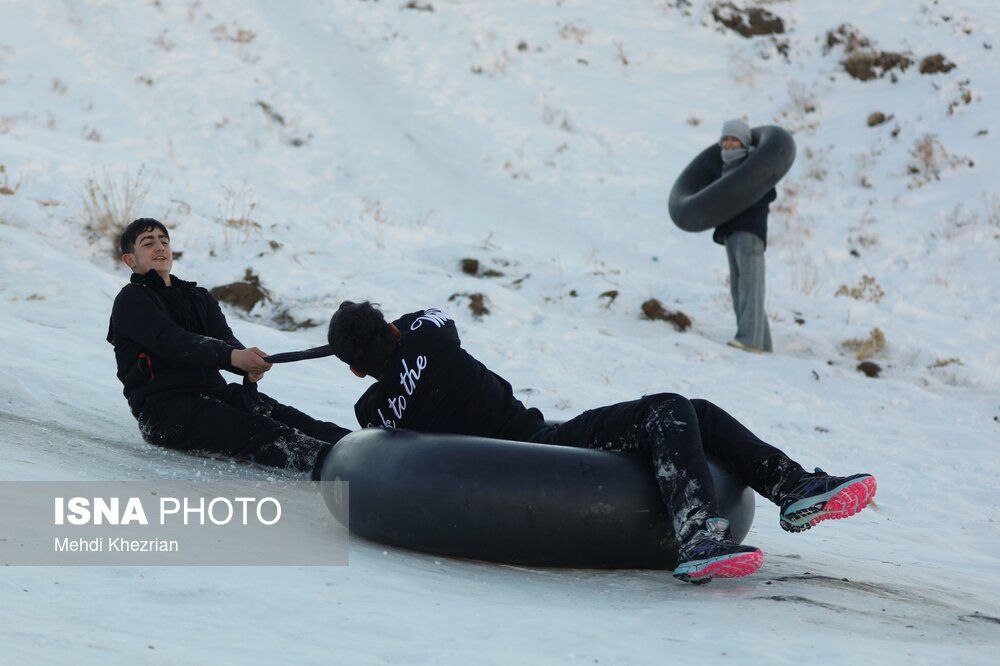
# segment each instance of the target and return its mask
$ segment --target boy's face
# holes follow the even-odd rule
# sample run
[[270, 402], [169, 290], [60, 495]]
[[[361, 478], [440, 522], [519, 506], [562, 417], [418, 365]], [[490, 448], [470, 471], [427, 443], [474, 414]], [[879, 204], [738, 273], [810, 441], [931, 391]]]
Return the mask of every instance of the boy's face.
[[723, 149], [733, 150], [743, 148], [745, 147], [741, 141], [737, 138], [732, 136], [726, 136], [721, 139], [720, 144]]
[[139, 234], [135, 243], [134, 252], [123, 255], [124, 262], [136, 273], [145, 274], [152, 268], [162, 275], [166, 275], [170, 273], [172, 266], [172, 251], [170, 247], [169, 237], [161, 229], [153, 228]]

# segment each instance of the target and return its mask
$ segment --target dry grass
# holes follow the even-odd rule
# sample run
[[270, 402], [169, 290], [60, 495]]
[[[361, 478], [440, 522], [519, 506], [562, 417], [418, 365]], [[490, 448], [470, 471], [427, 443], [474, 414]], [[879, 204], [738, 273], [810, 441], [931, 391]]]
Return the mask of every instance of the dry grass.
[[948, 115], [954, 115], [956, 111], [961, 107], [971, 105], [974, 99], [973, 93], [969, 86], [970, 81], [966, 79], [959, 82], [958, 87], [958, 93], [955, 99], [950, 102], [948, 108]]
[[99, 177], [88, 178], [83, 189], [83, 204], [86, 227], [94, 236], [110, 241], [113, 247], [112, 254], [120, 259], [119, 238], [126, 225], [139, 216], [138, 212], [142, 205], [149, 190], [149, 185], [144, 182], [144, 167], [140, 167], [134, 175], [127, 169], [119, 179], [115, 179], [105, 169]]
[[217, 41], [226, 41], [238, 44], [248, 44], [254, 41], [256, 34], [252, 31], [235, 25], [233, 31], [223, 24], [219, 24], [212, 29], [211, 33], [213, 38]]
[[[237, 235], [245, 239], [250, 236], [251, 230], [260, 228], [260, 224], [252, 218], [257, 205], [253, 200], [253, 192], [249, 189], [244, 189], [238, 192], [228, 187], [223, 187], [225, 194], [224, 202], [219, 205], [218, 209], [219, 213], [217, 220], [227, 228], [236, 230]], [[229, 236], [227, 231], [226, 240], [229, 244]]]
[[237, 191], [224, 186], [225, 199], [217, 206], [218, 214], [216, 221], [223, 226], [223, 235], [224, 243], [227, 248], [234, 244], [244, 243], [248, 241], [255, 231], [259, 230], [261, 226], [254, 218], [254, 214], [257, 204], [253, 199], [254, 195], [251, 189], [247, 188]]
[[943, 145], [934, 134], [926, 133], [916, 141], [910, 152], [911, 160], [907, 168], [914, 181], [913, 186], [919, 187], [932, 181], [940, 180], [943, 171], [961, 166], [974, 167], [974, 162], [972, 160], [950, 153]]
[[870, 275], [863, 275], [856, 287], [849, 287], [845, 284], [840, 286], [834, 296], [848, 296], [856, 300], [877, 303], [884, 297], [885, 293], [874, 277]]
[[587, 39], [591, 33], [591, 29], [589, 27], [577, 25], [571, 23], [567, 23], [562, 26], [559, 31], [560, 37], [566, 40], [573, 41], [579, 44], [583, 44]]
[[864, 361], [884, 352], [887, 346], [887, 342], [884, 333], [877, 327], [871, 330], [866, 338], [853, 338], [844, 341], [841, 345], [845, 350], [853, 354], [860, 361]]
[[815, 113], [818, 109], [819, 103], [815, 94], [806, 87], [806, 85], [799, 81], [790, 81], [787, 86], [789, 98], [793, 109], [800, 115]]
[[982, 197], [986, 213], [985, 217], [988, 224], [994, 227], [1000, 228], [1000, 195], [993, 193], [989, 194], [983, 193]]
[[6, 195], [10, 196], [16, 194], [21, 182], [19, 182], [11, 186], [8, 173], [7, 173], [5, 165], [0, 164], [0, 179], [2, 179], [2, 184], [0, 184], [0, 195]]

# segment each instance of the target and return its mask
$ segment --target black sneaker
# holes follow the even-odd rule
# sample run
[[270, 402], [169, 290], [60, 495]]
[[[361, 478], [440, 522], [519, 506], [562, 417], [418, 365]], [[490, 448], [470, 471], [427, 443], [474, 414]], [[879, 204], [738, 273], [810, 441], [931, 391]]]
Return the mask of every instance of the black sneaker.
[[713, 577], [722, 578], [737, 578], [752, 574], [761, 568], [763, 561], [763, 553], [755, 547], [739, 545], [732, 540], [728, 521], [722, 518], [710, 518], [678, 551], [678, 564], [673, 573], [674, 578], [695, 584], [709, 583]]
[[871, 474], [858, 474], [847, 477], [837, 477], [826, 474], [820, 468], [816, 468], [814, 473], [805, 473], [799, 479], [793, 489], [783, 495], [780, 502], [780, 525], [785, 531], [796, 532], [804, 531], [825, 520], [847, 518], [859, 512], [866, 507], [875, 494], [877, 486], [876, 480]]

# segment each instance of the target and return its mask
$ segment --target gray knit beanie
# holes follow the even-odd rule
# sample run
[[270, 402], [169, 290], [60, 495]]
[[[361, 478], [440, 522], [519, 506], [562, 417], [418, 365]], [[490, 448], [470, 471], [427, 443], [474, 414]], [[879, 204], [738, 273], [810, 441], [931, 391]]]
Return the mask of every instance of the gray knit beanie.
[[746, 148], [751, 149], [751, 130], [748, 124], [740, 119], [732, 119], [723, 123], [720, 139], [727, 136], [732, 136], [740, 140]]

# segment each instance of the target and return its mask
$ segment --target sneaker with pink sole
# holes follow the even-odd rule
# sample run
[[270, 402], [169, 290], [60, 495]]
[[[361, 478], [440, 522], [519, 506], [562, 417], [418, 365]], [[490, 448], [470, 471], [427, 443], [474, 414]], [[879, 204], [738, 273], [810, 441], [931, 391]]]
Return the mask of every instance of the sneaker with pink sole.
[[698, 584], [708, 583], [714, 578], [737, 578], [752, 574], [761, 568], [763, 561], [763, 554], [757, 547], [740, 545], [734, 542], [729, 531], [729, 522], [722, 518], [711, 518], [679, 549], [678, 560], [673, 576], [683, 581]]
[[796, 532], [805, 531], [825, 520], [846, 518], [854, 515], [864, 509], [875, 495], [877, 484], [875, 477], [870, 474], [858, 474], [846, 477], [830, 476], [817, 467], [815, 473], [804, 473], [794, 487], [783, 495], [780, 502], [780, 525], [785, 531]]

